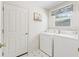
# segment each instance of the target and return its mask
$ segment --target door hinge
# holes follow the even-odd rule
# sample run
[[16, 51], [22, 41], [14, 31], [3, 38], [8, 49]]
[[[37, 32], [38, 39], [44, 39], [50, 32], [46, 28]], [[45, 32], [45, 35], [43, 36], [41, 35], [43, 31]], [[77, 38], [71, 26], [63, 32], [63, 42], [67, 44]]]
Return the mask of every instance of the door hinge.
[[4, 5], [2, 9], [4, 12]]
[[4, 56], [4, 52], [2, 52], [2, 56]]

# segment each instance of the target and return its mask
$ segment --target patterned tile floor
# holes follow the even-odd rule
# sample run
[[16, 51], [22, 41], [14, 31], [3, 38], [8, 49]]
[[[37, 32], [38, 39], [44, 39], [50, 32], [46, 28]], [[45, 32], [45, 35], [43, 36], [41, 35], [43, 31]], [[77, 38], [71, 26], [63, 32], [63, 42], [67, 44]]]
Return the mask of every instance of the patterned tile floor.
[[21, 56], [24, 57], [50, 57], [41, 51], [37, 49], [37, 50], [27, 52], [29, 53], [28, 54]]

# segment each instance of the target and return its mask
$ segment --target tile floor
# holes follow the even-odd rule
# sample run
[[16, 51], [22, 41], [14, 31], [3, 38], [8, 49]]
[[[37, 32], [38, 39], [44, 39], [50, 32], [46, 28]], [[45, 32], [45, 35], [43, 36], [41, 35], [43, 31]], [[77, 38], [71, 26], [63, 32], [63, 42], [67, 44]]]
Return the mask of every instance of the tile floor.
[[40, 50], [36, 49], [38, 50], [30, 51], [29, 50], [28, 54], [21, 56], [24, 57], [50, 57], [44, 53]]

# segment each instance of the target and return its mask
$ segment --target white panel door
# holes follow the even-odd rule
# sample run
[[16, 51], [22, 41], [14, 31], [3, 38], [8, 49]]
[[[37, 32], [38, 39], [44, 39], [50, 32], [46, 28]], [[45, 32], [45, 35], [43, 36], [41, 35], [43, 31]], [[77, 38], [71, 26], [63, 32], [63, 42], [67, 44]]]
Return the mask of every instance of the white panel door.
[[27, 36], [29, 36], [24, 33], [28, 33], [28, 23], [27, 25], [28, 21], [27, 17], [29, 16], [27, 16], [28, 12], [26, 8], [26, 10], [22, 8], [7, 4], [4, 4], [4, 44], [6, 44], [6, 47], [4, 47], [4, 56], [11, 56], [9, 57], [13, 56], [11, 57], [16, 56], [17, 56], [26, 52], [27, 52]]

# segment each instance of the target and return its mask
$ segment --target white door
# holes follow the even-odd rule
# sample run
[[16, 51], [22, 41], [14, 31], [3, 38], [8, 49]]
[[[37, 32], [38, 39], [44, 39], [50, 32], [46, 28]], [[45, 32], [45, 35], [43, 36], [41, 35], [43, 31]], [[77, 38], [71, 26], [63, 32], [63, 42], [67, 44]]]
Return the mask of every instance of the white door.
[[16, 56], [17, 56], [26, 52], [27, 52], [27, 40], [28, 34], [27, 36], [28, 30], [28, 17], [27, 19], [28, 15], [27, 16], [28, 12], [27, 9], [24, 9], [13, 5], [5, 4], [4, 5], [4, 45], [5, 43], [6, 47], [4, 47], [4, 56], [11, 56], [9, 57], [13, 56], [11, 57]]

